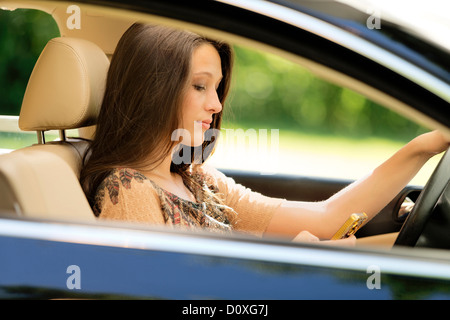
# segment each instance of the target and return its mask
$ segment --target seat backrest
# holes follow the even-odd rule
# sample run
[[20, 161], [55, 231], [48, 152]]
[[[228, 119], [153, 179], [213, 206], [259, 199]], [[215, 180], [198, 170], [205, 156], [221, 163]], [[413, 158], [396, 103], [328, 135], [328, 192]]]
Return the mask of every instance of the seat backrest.
[[[36, 131], [38, 135], [38, 144], [11, 152], [0, 156], [0, 210], [13, 211], [26, 217], [50, 219], [66, 219], [80, 221], [96, 220], [79, 183], [79, 175], [83, 156], [88, 146], [88, 142], [81, 139], [66, 139], [64, 134], [66, 129], [74, 129], [94, 125], [101, 105], [109, 62], [103, 51], [93, 43], [81, 39], [71, 38], [56, 38], [49, 41], [35, 65], [26, 89], [19, 118], [19, 129], [26, 131]], [[44, 134], [45, 130], [59, 130], [61, 139], [55, 142], [45, 143]]]

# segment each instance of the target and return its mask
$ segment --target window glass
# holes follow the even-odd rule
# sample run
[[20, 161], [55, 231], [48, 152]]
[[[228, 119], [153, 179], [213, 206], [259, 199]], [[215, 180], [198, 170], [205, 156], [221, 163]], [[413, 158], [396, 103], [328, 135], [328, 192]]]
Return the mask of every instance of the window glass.
[[[356, 179], [370, 172], [411, 139], [428, 130], [351, 90], [327, 82], [317, 77], [301, 66], [274, 55], [260, 52], [241, 47], [235, 47], [236, 58], [232, 91], [226, 107], [219, 145], [210, 162], [220, 168], [252, 170], [265, 174], [286, 173], [307, 176], [344, 179]], [[437, 161], [435, 158], [417, 176], [412, 183], [420, 185], [424, 185]]]
[[[236, 59], [233, 86], [225, 111], [221, 140], [210, 162], [220, 168], [258, 171], [262, 174], [285, 173], [317, 177], [355, 179], [371, 171], [408, 141], [426, 129], [348, 89], [328, 83], [315, 76], [305, 69], [275, 55], [260, 52], [239, 46], [235, 46]], [[59, 35], [58, 27], [50, 15], [41, 11], [20, 9], [13, 11], [0, 10], [0, 147], [5, 152], [38, 142], [35, 133], [22, 133], [17, 127], [17, 119], [28, 79], [38, 57], [48, 40]], [[419, 174], [413, 183], [424, 185], [437, 159], [433, 159]], [[50, 132], [45, 135], [47, 141], [57, 138], [59, 134]]]

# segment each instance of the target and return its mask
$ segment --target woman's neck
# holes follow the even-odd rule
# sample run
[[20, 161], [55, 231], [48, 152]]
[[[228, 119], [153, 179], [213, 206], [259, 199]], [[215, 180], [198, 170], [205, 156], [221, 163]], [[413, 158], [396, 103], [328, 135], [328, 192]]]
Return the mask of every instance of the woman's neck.
[[163, 179], [169, 181], [174, 180], [175, 174], [176, 173], [171, 172], [170, 168], [171, 168], [172, 159], [171, 155], [169, 155], [161, 162], [155, 167], [145, 172], [152, 175], [157, 176], [161, 179]]
[[149, 170], [143, 170], [142, 173], [153, 181], [162, 188], [176, 195], [181, 198], [191, 201], [196, 201], [195, 197], [192, 194], [186, 187], [184, 184], [183, 179], [180, 175], [170, 170], [172, 162], [171, 154], [168, 156], [161, 162], [155, 167]]

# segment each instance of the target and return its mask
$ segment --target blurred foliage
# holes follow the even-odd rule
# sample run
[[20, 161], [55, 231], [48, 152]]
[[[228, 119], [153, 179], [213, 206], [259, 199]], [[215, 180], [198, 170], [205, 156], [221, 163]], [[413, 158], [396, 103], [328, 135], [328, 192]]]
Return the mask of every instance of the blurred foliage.
[[0, 10], [0, 114], [5, 115], [18, 115], [27, 83], [38, 57], [48, 40], [59, 35], [59, 30], [56, 23], [50, 15], [41, 11], [35, 10], [30, 10], [18, 9], [14, 11], [8, 11]]
[[269, 127], [288, 128], [308, 132], [356, 137], [377, 136], [401, 140], [406, 140], [427, 130], [413, 122], [351, 90], [326, 82], [296, 64], [274, 55], [247, 50], [241, 47], [235, 47], [236, 63], [231, 100], [233, 110], [228, 118], [232, 121], [236, 120], [250, 126], [257, 121], [264, 123]]
[[[240, 47], [235, 47], [236, 61], [231, 102], [232, 106], [231, 118], [225, 117], [230, 121], [247, 127], [262, 126], [269, 128], [287, 128], [308, 132], [350, 136], [354, 137], [379, 136], [401, 139], [407, 139], [425, 130], [412, 122], [347, 89], [333, 85], [318, 78], [298, 65], [273, 55], [260, 53]], [[59, 31], [55, 22], [50, 15], [39, 11], [18, 9], [12, 12], [0, 10], [0, 115], [18, 115], [28, 79], [39, 55], [48, 40], [59, 35]]]

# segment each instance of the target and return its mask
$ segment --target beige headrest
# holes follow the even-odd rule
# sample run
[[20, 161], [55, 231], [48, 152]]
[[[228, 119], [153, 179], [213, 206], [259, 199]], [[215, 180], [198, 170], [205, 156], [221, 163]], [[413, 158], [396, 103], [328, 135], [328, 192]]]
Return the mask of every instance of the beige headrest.
[[95, 44], [82, 39], [59, 37], [49, 41], [37, 61], [29, 80], [23, 101], [19, 119], [20, 130], [29, 131], [61, 130], [78, 128], [95, 124], [103, 97], [106, 77], [109, 66], [109, 61], [104, 52]]

